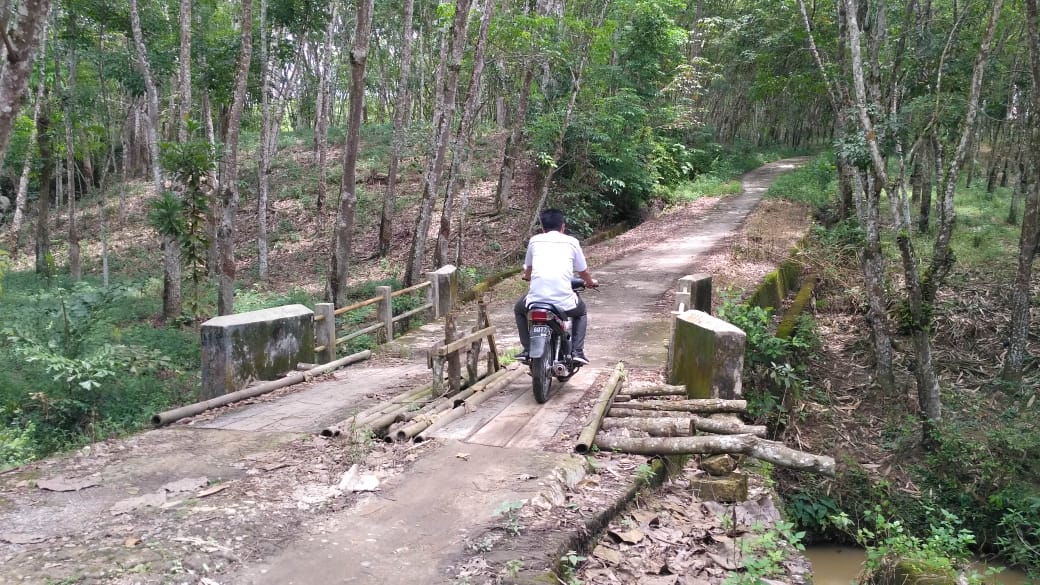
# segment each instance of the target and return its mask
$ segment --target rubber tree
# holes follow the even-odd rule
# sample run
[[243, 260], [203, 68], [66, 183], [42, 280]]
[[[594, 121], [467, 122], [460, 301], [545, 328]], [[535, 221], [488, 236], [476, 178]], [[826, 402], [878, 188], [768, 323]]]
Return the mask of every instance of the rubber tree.
[[356, 169], [359, 148], [365, 86], [365, 72], [368, 56], [368, 48], [371, 29], [374, 0], [358, 0], [357, 13], [353, 44], [350, 52], [351, 78], [347, 135], [343, 158], [343, 175], [340, 190], [339, 204], [333, 240], [329, 280], [330, 299], [337, 307], [344, 305], [349, 277], [349, 262], [352, 249], [354, 224], [357, 204]]
[[404, 127], [409, 108], [409, 88], [412, 56], [414, 0], [404, 0], [402, 23], [402, 35], [399, 80], [393, 115], [392, 147], [389, 165], [386, 191], [381, 212], [378, 249], [379, 256], [386, 256], [389, 252], [392, 238], [394, 209], [400, 161], [405, 136]]
[[[165, 190], [160, 162], [159, 143], [158, 135], [160, 118], [158, 90], [153, 75], [144, 40], [137, 0], [130, 0], [130, 21], [137, 65], [144, 81], [147, 113], [148, 118], [145, 125], [147, 146], [149, 153], [151, 173], [156, 196], [160, 196]], [[165, 236], [162, 241], [164, 274], [163, 281], [163, 318], [167, 321], [173, 321], [181, 315], [183, 305], [181, 286], [180, 254], [179, 245], [171, 236]]]
[[246, 91], [252, 52], [252, 0], [241, 0], [240, 24], [241, 40], [238, 63], [236, 68], [234, 90], [228, 120], [224, 159], [225, 168], [224, 179], [221, 184], [221, 217], [217, 235], [217, 242], [219, 265], [218, 315], [225, 315], [233, 313], [234, 287], [236, 272], [234, 253], [234, 220], [237, 213], [240, 197], [238, 182], [238, 155], [241, 118], [246, 98]]
[[1024, 169], [1020, 180], [1026, 181], [1026, 173], [1030, 172], [1031, 178], [1026, 187], [1026, 200], [1024, 205], [1016, 274], [1013, 283], [1011, 305], [1011, 320], [1008, 337], [1008, 348], [1001, 375], [1004, 380], [1016, 383], [1022, 381], [1031, 321], [1030, 308], [1032, 268], [1040, 238], [1040, 133], [1037, 129], [1040, 122], [1040, 19], [1038, 15], [1037, 0], [1025, 0], [1027, 39], [1030, 57], [1030, 76], [1032, 84], [1031, 101], [1029, 112], [1031, 123], [1027, 125], [1031, 130], [1027, 133], [1030, 145], [1031, 161], [1026, 167], [1031, 167], [1031, 171]]
[[[482, 8], [482, 17], [473, 59], [473, 69], [460, 123], [454, 142], [452, 161], [450, 168], [435, 249], [435, 257], [438, 265], [447, 265], [450, 261], [450, 241], [452, 222], [461, 190], [466, 188], [465, 182], [468, 169], [470, 152], [473, 148], [473, 133], [476, 116], [483, 85], [483, 76], [489, 26], [496, 7], [496, 0], [486, 0]], [[461, 218], [458, 230], [458, 237], [462, 238], [464, 228]]]
[[51, 5], [50, 0], [24, 0], [18, 3], [6, 25], [6, 30], [0, 30], [6, 54], [5, 68], [0, 81], [0, 161], [5, 159], [15, 119], [19, 114], [36, 58], [37, 51], [42, 41]]
[[450, 49], [442, 54], [439, 71], [443, 72], [436, 87], [432, 120], [433, 137], [431, 152], [423, 177], [421, 202], [409, 253], [404, 281], [406, 286], [417, 283], [422, 273], [427, 239], [432, 218], [433, 206], [442, 186], [444, 165], [451, 136], [451, 129], [455, 114], [458, 79], [467, 36], [468, 20], [471, 0], [457, 0], [450, 33]]

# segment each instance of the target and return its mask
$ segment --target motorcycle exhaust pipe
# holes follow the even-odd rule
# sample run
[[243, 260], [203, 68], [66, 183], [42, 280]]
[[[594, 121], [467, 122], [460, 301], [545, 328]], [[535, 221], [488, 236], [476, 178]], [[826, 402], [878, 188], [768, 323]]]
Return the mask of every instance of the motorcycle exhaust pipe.
[[553, 366], [553, 371], [554, 375], [559, 376], [564, 376], [568, 375], [568, 371], [566, 366], [562, 363], [557, 362]]

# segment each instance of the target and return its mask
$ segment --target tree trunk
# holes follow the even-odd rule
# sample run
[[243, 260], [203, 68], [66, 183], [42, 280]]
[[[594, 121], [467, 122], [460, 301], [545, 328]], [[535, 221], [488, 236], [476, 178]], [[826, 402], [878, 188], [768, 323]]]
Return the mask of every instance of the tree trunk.
[[435, 256], [438, 267], [450, 262], [449, 254], [451, 225], [455, 211], [458, 191], [465, 188], [469, 157], [472, 146], [473, 129], [483, 83], [484, 58], [490, 21], [495, 9], [495, 0], [486, 0], [482, 9], [482, 19], [473, 59], [473, 69], [470, 85], [463, 109], [462, 119], [454, 143], [454, 149], [435, 249]]
[[15, 12], [17, 20], [5, 23], [6, 33], [3, 39], [7, 50], [6, 65], [0, 83], [0, 161], [5, 159], [12, 129], [15, 121], [21, 110], [21, 106], [32, 71], [38, 45], [42, 42], [50, 9], [50, 0], [22, 0]]
[[270, 96], [270, 68], [268, 44], [270, 36], [267, 24], [267, 0], [261, 0], [260, 17], [260, 54], [261, 76], [260, 84], [261, 96], [261, 119], [260, 146], [258, 156], [257, 235], [258, 258], [257, 262], [258, 278], [265, 281], [268, 274], [268, 258], [267, 209], [269, 196], [271, 161], [273, 155], [272, 138], [274, 131], [272, 127]]
[[623, 408], [633, 410], [660, 411], [674, 411], [696, 413], [745, 412], [747, 407], [747, 402], [743, 400], [703, 399], [687, 399], [683, 400], [663, 400], [631, 401], [624, 404]]
[[353, 231], [357, 200], [355, 178], [363, 111], [364, 84], [374, 0], [358, 0], [357, 20], [353, 44], [350, 54], [351, 66], [351, 80], [348, 127], [343, 159], [343, 174], [340, 191], [340, 201], [335, 231], [329, 276], [332, 301], [337, 307], [345, 304], [347, 284], [349, 278], [348, 267], [352, 249]]
[[[1033, 178], [1029, 187], [1024, 210], [1016, 275], [1014, 280], [1007, 354], [1001, 375], [1004, 380], [1018, 383], [1022, 380], [1031, 320], [1030, 312], [1032, 269], [1040, 238], [1040, 153], [1040, 134], [1037, 129], [1037, 123], [1040, 116], [1040, 31], [1040, 19], [1038, 15], [1037, 0], [1025, 0], [1027, 20], [1027, 40], [1029, 45], [1033, 91], [1031, 112], [1032, 123], [1028, 126], [1032, 144], [1029, 150], [1034, 160], [1026, 168], [1031, 167]], [[1025, 180], [1023, 171], [1020, 182]]]
[[379, 256], [384, 257], [389, 253], [393, 232], [393, 216], [400, 160], [404, 139], [404, 123], [409, 107], [409, 79], [411, 70], [414, 0], [404, 0], [400, 70], [400, 77], [398, 83], [397, 98], [394, 106], [392, 144], [392, 149], [388, 172], [387, 186], [381, 212], [378, 251]]
[[[51, 267], [53, 262], [51, 258], [49, 242], [49, 218], [51, 187], [51, 183], [54, 173], [54, 160], [51, 139], [49, 114], [45, 108], [40, 110], [36, 120], [38, 150], [42, 165], [39, 181], [38, 208], [36, 221], [35, 244], [35, 273], [51, 276]], [[46, 89], [42, 98], [46, 100]]]
[[[571, 90], [568, 102], [561, 123], [560, 132], [556, 137], [553, 155], [553, 165], [545, 168], [541, 174], [539, 192], [532, 210], [532, 215], [527, 233], [534, 234], [539, 224], [539, 215], [546, 201], [553, 176], [557, 168], [556, 163], [562, 156], [564, 152], [564, 140], [573, 115], [578, 95], [581, 89], [584, 72], [589, 60], [593, 40], [590, 32], [584, 43], [577, 65], [571, 72]], [[604, 0], [595, 24], [592, 30], [597, 30], [602, 26], [611, 4], [610, 0]], [[557, 9], [562, 13], [563, 8], [562, 3]]]
[[[206, 228], [208, 245], [206, 265], [209, 277], [216, 277], [219, 273], [220, 264], [217, 233], [219, 224], [220, 202], [219, 195], [222, 191], [221, 180], [224, 174], [211, 171], [210, 175], [212, 187], [210, 193]], [[218, 152], [216, 132], [213, 121], [212, 106], [208, 90], [204, 90], [202, 94], [202, 114], [205, 126], [207, 140], [213, 148], [213, 152]]]
[[521, 84], [516, 113], [512, 118], [512, 125], [510, 133], [506, 140], [495, 198], [496, 203], [495, 214], [502, 214], [509, 205], [509, 202], [517, 159], [520, 153], [529, 100], [534, 73], [534, 64], [528, 63], [525, 67], [521, 79]]
[[409, 286], [419, 281], [422, 273], [426, 242], [432, 217], [433, 205], [440, 191], [444, 162], [446, 157], [456, 105], [456, 97], [459, 71], [465, 46], [471, 0], [456, 0], [456, 11], [450, 33], [451, 45], [450, 53], [443, 55], [441, 65], [445, 72], [437, 92], [440, 97], [435, 100], [433, 119], [434, 148], [423, 181], [423, 189], [421, 202], [408, 260], [408, 267], [405, 277], [405, 285]]
[[324, 225], [324, 211], [328, 195], [328, 177], [327, 166], [328, 144], [330, 87], [332, 70], [332, 41], [335, 36], [335, 32], [337, 16], [337, 4], [333, 4], [332, 13], [327, 24], [322, 52], [318, 66], [319, 70], [319, 78], [316, 102], [315, 144], [317, 153], [318, 181], [316, 200], [316, 215], [319, 227]]
[[[71, 279], [77, 283], [82, 277], [79, 236], [76, 215], [76, 186], [75, 177], [76, 173], [75, 148], [73, 141], [71, 99], [65, 100], [66, 104], [64, 115], [65, 145], [65, 159], [67, 178], [69, 264]], [[66, 90], [71, 97], [75, 70], [71, 65], [71, 55], [70, 58], [69, 80], [66, 86]]]
[[629, 438], [616, 436], [609, 434], [600, 434], [596, 439], [595, 444], [601, 451], [610, 452], [617, 451], [634, 454], [648, 455], [701, 454], [744, 454], [757, 459], [785, 467], [813, 471], [826, 475], [834, 476], [835, 462], [831, 457], [811, 454], [793, 449], [781, 443], [761, 439], [751, 435], [733, 435], [655, 438]]
[[930, 345], [931, 323], [930, 311], [926, 310], [924, 293], [919, 273], [919, 263], [913, 247], [912, 239], [904, 233], [896, 239], [901, 253], [908, 292], [909, 323], [904, 319], [903, 325], [910, 328], [915, 352], [914, 372], [917, 386], [921, 420], [923, 425], [923, 435], [926, 443], [934, 442], [936, 425], [941, 419], [941, 399], [939, 382], [933, 365]]
[[218, 297], [218, 315], [226, 315], [233, 313], [234, 284], [236, 273], [234, 254], [234, 221], [240, 198], [238, 183], [238, 146], [242, 112], [244, 108], [249, 69], [252, 53], [252, 0], [241, 0], [241, 48], [237, 65], [233, 98], [228, 119], [225, 162], [225, 179], [222, 184], [222, 215], [217, 234], [220, 269], [220, 277]]
[[[46, 80], [41, 78], [38, 84], [33, 107], [33, 126], [31, 131], [25, 158], [19, 180], [12, 226], [15, 242], [14, 246], [17, 250], [24, 217], [24, 211], [27, 203], [28, 187], [34, 152], [33, 147], [37, 140], [38, 133], [36, 123], [39, 117], [46, 84]], [[41, 63], [46, 52], [46, 43], [41, 48]], [[41, 35], [46, 36], [45, 30]]]
[[[148, 119], [146, 126], [147, 144], [151, 161], [151, 168], [156, 197], [161, 196], [164, 190], [160, 161], [158, 138], [159, 118], [159, 102], [158, 95], [144, 43], [139, 14], [137, 0], [130, 0], [130, 12], [132, 33], [135, 47], [137, 64], [145, 84]], [[162, 243], [164, 258], [163, 315], [165, 321], [172, 321], [180, 316], [182, 308], [180, 257], [179, 245], [174, 237], [165, 236]]]
[[180, 45], [178, 79], [178, 121], [177, 126], [178, 140], [183, 143], [188, 140], [188, 122], [192, 105], [191, 98], [191, 36], [192, 0], [181, 0], [178, 17], [180, 40]]
[[631, 418], [605, 418], [601, 424], [600, 429], [606, 431], [621, 429], [645, 433], [652, 437], [666, 437], [689, 436], [694, 435], [692, 421], [688, 418], [657, 417], [657, 418], [639, 417]]

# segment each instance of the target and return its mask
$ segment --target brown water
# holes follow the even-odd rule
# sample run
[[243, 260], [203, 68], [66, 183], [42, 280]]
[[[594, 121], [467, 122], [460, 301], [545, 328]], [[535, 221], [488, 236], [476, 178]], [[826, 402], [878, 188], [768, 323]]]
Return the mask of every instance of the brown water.
[[[814, 585], [849, 585], [857, 576], [866, 557], [865, 552], [861, 549], [849, 547], [823, 545], [807, 547], [805, 553], [813, 567], [813, 579]], [[985, 582], [991, 585], [1026, 585], [1030, 583], [1023, 572], [1011, 570], [1006, 570], [998, 574], [986, 578]], [[983, 572], [988, 565], [980, 562], [978, 566], [979, 572]]]

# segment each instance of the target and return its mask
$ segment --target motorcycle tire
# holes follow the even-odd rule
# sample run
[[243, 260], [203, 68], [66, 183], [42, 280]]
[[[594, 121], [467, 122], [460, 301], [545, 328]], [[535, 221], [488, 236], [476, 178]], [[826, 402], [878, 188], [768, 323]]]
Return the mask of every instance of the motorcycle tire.
[[533, 382], [533, 391], [537, 403], [542, 404], [547, 401], [552, 382], [552, 359], [548, 352], [544, 352], [542, 356], [532, 359], [530, 365]]

